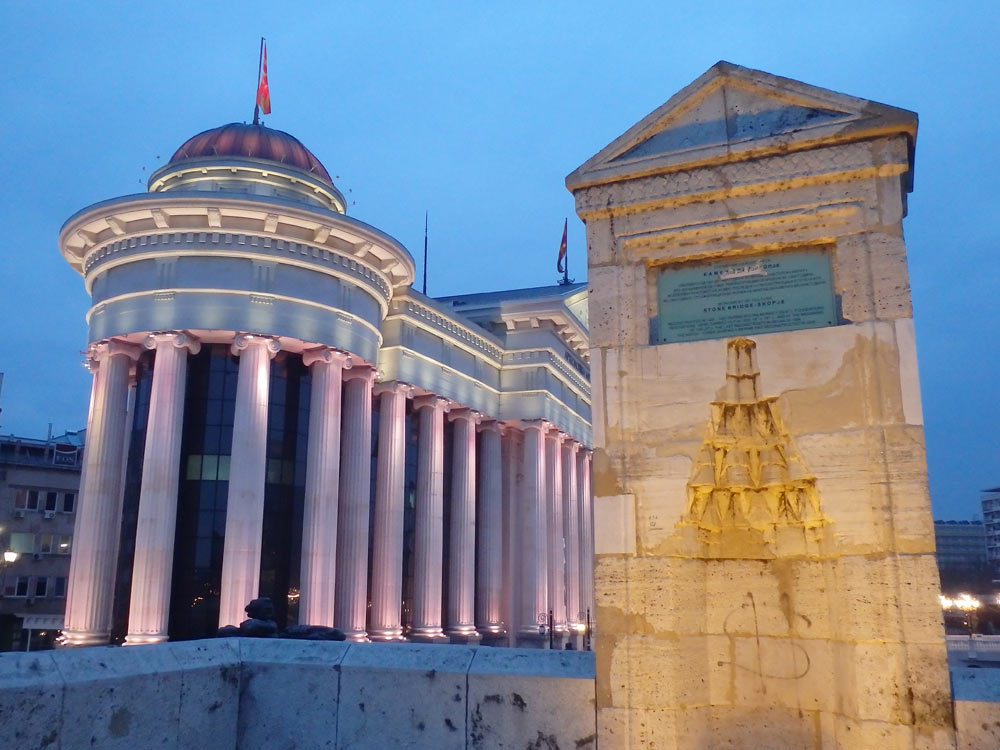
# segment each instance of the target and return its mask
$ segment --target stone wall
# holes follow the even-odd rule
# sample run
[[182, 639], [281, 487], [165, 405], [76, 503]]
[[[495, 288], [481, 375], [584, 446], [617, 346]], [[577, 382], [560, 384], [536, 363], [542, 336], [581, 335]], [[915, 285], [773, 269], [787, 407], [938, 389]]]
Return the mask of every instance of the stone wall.
[[170, 643], [130, 648], [100, 647], [45, 652], [0, 654], [0, 748], [71, 750], [78, 748], [201, 748], [247, 750], [254, 748], [457, 748], [595, 748], [593, 657], [590, 653], [407, 644], [357, 644], [238, 638]]

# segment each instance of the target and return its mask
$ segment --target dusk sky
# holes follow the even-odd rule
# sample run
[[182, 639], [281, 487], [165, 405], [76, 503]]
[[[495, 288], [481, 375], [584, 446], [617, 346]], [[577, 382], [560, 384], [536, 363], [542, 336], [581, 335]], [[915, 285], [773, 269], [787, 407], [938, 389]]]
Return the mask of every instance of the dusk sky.
[[915, 316], [934, 517], [967, 519], [979, 512], [979, 490], [1000, 485], [999, 237], [996, 228], [999, 5], [981, 2], [974, 12], [936, 2], [742, 3], [513, 2], [491, 3], [100, 2], [59, 4], [8, 1], [0, 4], [0, 44], [5, 64], [0, 86], [4, 150], [0, 200], [6, 242], [0, 255], [0, 306], [6, 337], [1, 356], [0, 432], [37, 437], [85, 426], [90, 377], [81, 365], [88, 295], [57, 249], [57, 233], [68, 216], [96, 201], [145, 190], [147, 179], [189, 136], [220, 124], [252, 119], [259, 37], [267, 36], [273, 112], [265, 124], [294, 134], [320, 158], [350, 202], [348, 213], [398, 238], [420, 260], [425, 209], [430, 217], [429, 293], [433, 296], [555, 283], [555, 258], [564, 218], [569, 217], [570, 276], [585, 278], [584, 233], [564, 176], [720, 59], [915, 111], [920, 115], [914, 188], [905, 225]]

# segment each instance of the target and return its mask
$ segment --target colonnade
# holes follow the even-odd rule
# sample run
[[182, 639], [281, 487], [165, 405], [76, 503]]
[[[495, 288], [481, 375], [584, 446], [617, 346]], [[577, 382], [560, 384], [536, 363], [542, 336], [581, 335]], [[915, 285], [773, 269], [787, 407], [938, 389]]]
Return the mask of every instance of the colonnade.
[[[428, 642], [476, 642], [514, 631], [519, 645], [541, 645], [550, 612], [557, 636], [580, 628], [593, 600], [590, 452], [545, 420], [502, 422], [403, 383], [376, 384], [376, 370], [339, 350], [319, 346], [302, 352], [303, 363], [312, 371], [301, 554], [299, 618], [301, 623], [339, 627], [353, 642], [402, 640], [403, 540], [406, 400], [412, 398], [419, 425], [412, 610], [407, 639]], [[71, 646], [108, 642], [122, 510], [122, 458], [129, 427], [126, 423], [130, 365], [142, 351], [135, 345], [111, 340], [90, 346], [88, 354], [94, 379], [63, 638]], [[144, 346], [155, 351], [138, 513], [127, 644], [154, 643], [167, 639], [187, 355], [199, 351], [199, 342], [187, 333], [169, 332], [148, 335]], [[245, 619], [244, 606], [258, 594], [264, 502], [270, 360], [281, 348], [276, 338], [238, 333], [231, 345], [239, 363], [222, 566], [219, 624], [236, 624]], [[370, 503], [372, 399], [379, 398], [379, 431], [374, 504]], [[445, 540], [444, 472], [451, 474], [449, 535]], [[453, 425], [452, 461], [445, 466], [445, 421]], [[509, 591], [519, 591], [512, 607], [504, 601]], [[369, 582], [369, 523], [373, 529]], [[448, 572], [444, 572], [444, 544], [448, 545]]]

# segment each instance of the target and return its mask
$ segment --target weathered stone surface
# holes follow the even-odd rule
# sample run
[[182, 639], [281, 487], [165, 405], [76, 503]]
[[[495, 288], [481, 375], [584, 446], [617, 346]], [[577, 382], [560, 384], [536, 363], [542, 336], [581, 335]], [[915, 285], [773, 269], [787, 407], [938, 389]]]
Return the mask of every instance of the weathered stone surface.
[[62, 713], [64, 681], [51, 652], [30, 653], [0, 653], [0, 748], [58, 748]]
[[235, 729], [238, 725], [243, 665], [238, 641], [227, 640], [200, 640], [171, 643], [170, 649], [181, 670], [180, 702], [177, 738], [177, 746], [180, 750], [202, 746], [207, 738], [212, 738], [213, 745], [220, 750], [232, 750], [236, 748], [237, 736]]

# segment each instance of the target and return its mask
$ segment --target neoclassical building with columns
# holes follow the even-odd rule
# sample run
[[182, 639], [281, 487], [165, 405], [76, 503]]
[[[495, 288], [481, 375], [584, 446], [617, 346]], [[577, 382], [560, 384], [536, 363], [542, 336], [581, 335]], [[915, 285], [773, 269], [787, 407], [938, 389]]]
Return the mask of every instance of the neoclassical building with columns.
[[240, 623], [249, 600], [269, 595], [280, 627], [297, 623], [339, 627], [353, 640], [547, 645], [550, 611], [556, 645], [581, 636], [593, 605], [587, 290], [580, 284], [431, 299], [413, 289], [414, 261], [399, 241], [345, 213], [345, 200], [318, 159], [293, 136], [264, 126], [233, 123], [193, 136], [149, 180], [148, 192], [110, 199], [79, 211], [60, 230], [60, 249], [91, 295], [87, 363], [93, 375], [85, 456], [62, 638], [66, 645], [137, 644], [211, 636], [220, 625]]

